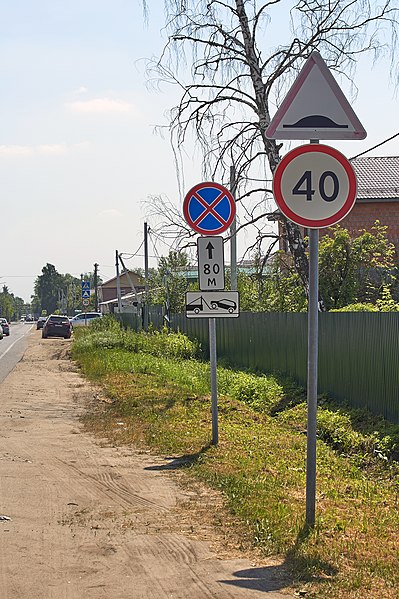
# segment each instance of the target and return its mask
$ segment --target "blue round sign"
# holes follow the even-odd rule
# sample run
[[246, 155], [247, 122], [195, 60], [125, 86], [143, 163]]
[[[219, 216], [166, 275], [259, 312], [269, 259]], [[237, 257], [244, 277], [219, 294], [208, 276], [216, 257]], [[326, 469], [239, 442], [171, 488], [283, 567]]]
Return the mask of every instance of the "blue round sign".
[[225, 231], [232, 223], [235, 216], [236, 210], [235, 200], [229, 191], [220, 184], [212, 182], [203, 182], [193, 187], [187, 194], [184, 200], [183, 207], [183, 211], [186, 222], [197, 232], [204, 235], [217, 235]]

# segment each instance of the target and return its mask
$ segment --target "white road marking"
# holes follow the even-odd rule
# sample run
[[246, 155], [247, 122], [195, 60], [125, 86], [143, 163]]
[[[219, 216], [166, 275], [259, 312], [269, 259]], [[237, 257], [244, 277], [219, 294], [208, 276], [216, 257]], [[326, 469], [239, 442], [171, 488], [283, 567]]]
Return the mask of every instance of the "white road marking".
[[33, 325], [29, 327], [29, 328], [23, 335], [15, 340], [1, 355], [0, 353], [0, 359], [4, 357], [16, 343], [20, 340], [31, 330]]

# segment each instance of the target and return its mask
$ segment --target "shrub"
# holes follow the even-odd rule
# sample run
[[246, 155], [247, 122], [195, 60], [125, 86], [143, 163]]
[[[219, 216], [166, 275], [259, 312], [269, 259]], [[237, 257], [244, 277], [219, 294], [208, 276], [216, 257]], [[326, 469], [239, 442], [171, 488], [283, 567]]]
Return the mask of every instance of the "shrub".
[[228, 393], [236, 399], [250, 405], [254, 408], [261, 411], [270, 412], [272, 408], [280, 402], [283, 397], [283, 388], [273, 376], [257, 375], [245, 372], [234, 373]]
[[379, 312], [378, 307], [370, 303], [353, 303], [355, 304], [350, 304], [339, 309], [333, 309], [329, 311], [331, 312]]
[[190, 340], [185, 334], [178, 332], [169, 333], [165, 331], [160, 332], [156, 331], [147, 333], [143, 331], [137, 332], [130, 330], [125, 331], [114, 317], [107, 316], [100, 319], [96, 319], [93, 323], [75, 336], [75, 351], [94, 349], [123, 349], [127, 351], [136, 353], [140, 352], [167, 358], [190, 359], [200, 356], [200, 344], [196, 341]]
[[356, 452], [360, 449], [364, 449], [367, 444], [366, 438], [353, 429], [350, 415], [339, 410], [333, 411], [326, 408], [320, 408], [318, 412], [317, 422], [318, 426], [318, 437], [340, 453], [350, 454]]

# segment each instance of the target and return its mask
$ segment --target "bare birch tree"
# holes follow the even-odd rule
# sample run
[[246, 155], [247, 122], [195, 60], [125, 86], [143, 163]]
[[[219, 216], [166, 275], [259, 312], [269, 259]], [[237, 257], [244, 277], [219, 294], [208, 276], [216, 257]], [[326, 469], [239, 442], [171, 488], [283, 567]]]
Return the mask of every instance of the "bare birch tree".
[[[161, 57], [149, 64], [150, 78], [155, 82], [170, 82], [181, 89], [180, 102], [171, 110], [170, 133], [183, 193], [184, 176], [182, 155], [194, 149], [200, 152], [204, 178], [229, 183], [229, 168], [234, 163], [239, 190], [237, 200], [241, 205], [242, 218], [238, 230], [251, 225], [257, 228], [258, 254], [264, 241], [277, 236], [268, 230], [268, 216], [271, 211], [271, 177], [280, 160], [282, 144], [266, 138], [265, 131], [274, 112], [305, 60], [313, 50], [318, 50], [336, 76], [349, 80], [354, 91], [353, 77], [359, 55], [368, 54], [371, 63], [385, 54], [393, 60], [396, 43], [398, 5], [395, 1], [383, 0], [381, 4], [372, 0], [268, 0], [164, 0], [168, 40]], [[304, 244], [299, 228], [280, 215], [290, 251], [306, 292], [308, 288], [308, 263]], [[154, 212], [163, 214], [163, 228], [178, 234], [180, 241], [193, 233], [183, 223], [179, 211], [164, 205], [162, 198], [153, 199]], [[152, 0], [145, 0], [150, 10]]]

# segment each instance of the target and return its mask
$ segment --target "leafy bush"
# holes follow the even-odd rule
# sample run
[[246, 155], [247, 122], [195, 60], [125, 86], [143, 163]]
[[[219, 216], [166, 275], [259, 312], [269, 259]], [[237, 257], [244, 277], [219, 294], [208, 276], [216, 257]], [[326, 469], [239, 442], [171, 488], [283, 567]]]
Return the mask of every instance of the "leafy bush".
[[355, 304], [350, 304], [339, 309], [333, 309], [329, 311], [331, 312], [378, 312], [378, 307], [370, 303], [353, 303]]
[[[324, 398], [324, 403], [318, 407], [317, 420], [317, 437], [339, 453], [353, 456], [359, 464], [368, 464], [371, 458], [376, 457], [386, 461], [399, 461], [399, 425], [387, 421], [380, 416], [376, 416], [365, 409], [355, 409], [345, 405], [338, 406], [330, 400]], [[278, 414], [278, 420], [300, 431], [306, 431], [307, 409], [306, 401]]]
[[143, 331], [124, 330], [116, 319], [110, 315], [96, 320], [88, 327], [82, 328], [75, 336], [74, 350], [78, 352], [82, 350], [97, 349], [124, 349], [130, 352], [137, 353], [141, 352], [157, 356], [181, 359], [190, 359], [200, 355], [200, 344], [196, 341], [191, 341], [184, 333], [176, 332], [156, 331], [147, 333]]
[[255, 409], [270, 412], [272, 408], [280, 402], [283, 396], [283, 388], [273, 376], [257, 375], [246, 372], [236, 372], [232, 377], [231, 386], [227, 393], [236, 399], [250, 405]]
[[318, 437], [335, 449], [342, 453], [348, 454], [356, 452], [360, 449], [364, 450], [367, 443], [366, 438], [353, 429], [350, 415], [340, 410], [334, 411], [324, 408], [319, 408], [317, 419], [318, 429]]

